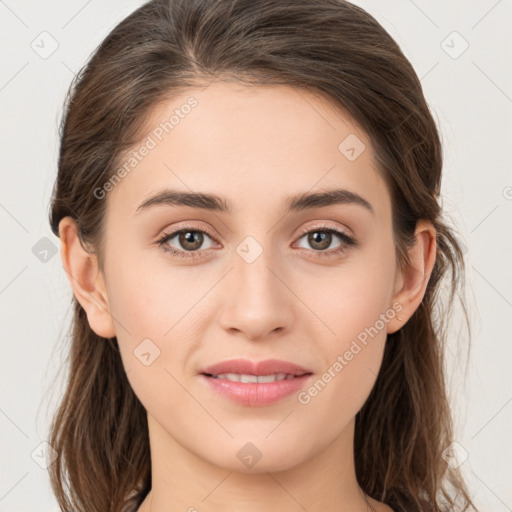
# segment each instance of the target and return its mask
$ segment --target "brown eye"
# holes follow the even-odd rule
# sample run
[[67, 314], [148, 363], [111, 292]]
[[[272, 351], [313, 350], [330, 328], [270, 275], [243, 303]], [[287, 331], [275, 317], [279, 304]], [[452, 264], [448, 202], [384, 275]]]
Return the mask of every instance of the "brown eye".
[[208, 250], [212, 245], [203, 248], [205, 238], [212, 240], [212, 238], [209, 234], [202, 230], [186, 228], [168, 234], [164, 234], [162, 238], [158, 241], [158, 245], [163, 246], [164, 249], [179, 257], [192, 257], [199, 256], [200, 250]]
[[[300, 240], [305, 238], [308, 245], [313, 249], [309, 252], [318, 253], [317, 256], [321, 257], [335, 256], [344, 252], [351, 246], [355, 246], [356, 242], [353, 238], [344, 232], [333, 228], [325, 227], [319, 227], [308, 230], [304, 230], [299, 239]], [[338, 239], [339, 243], [330, 250], [327, 250], [336, 238]]]
[[318, 250], [323, 250], [327, 249], [330, 245], [332, 241], [332, 233], [327, 232], [323, 231], [315, 231], [308, 234], [308, 243], [314, 248]]
[[178, 241], [182, 248], [193, 251], [199, 249], [203, 242], [204, 237], [202, 232], [196, 231], [182, 231], [178, 233]]

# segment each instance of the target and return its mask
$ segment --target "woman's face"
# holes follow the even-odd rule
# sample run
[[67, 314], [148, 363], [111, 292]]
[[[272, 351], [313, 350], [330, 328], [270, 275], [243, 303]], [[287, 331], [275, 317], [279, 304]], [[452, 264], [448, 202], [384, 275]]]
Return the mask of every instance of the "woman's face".
[[[374, 163], [374, 154], [367, 135], [322, 97], [285, 86], [243, 86], [216, 82], [203, 89], [193, 87], [154, 109], [146, 136], [127, 156], [119, 182], [106, 184], [108, 207], [105, 221], [104, 276], [110, 311], [130, 385], [147, 411], [153, 441], [162, 447], [178, 446], [215, 465], [238, 471], [284, 470], [301, 463], [348, 435], [354, 418], [371, 391], [380, 367], [387, 334], [401, 304], [393, 302], [400, 282], [392, 235], [390, 195]], [[251, 361], [281, 360], [303, 368], [309, 375], [276, 382], [231, 382], [232, 376], [213, 379], [202, 374], [207, 367], [239, 358]], [[181, 204], [170, 193], [213, 195], [221, 199]], [[335, 190], [345, 190], [326, 199], [297, 201], [303, 196]], [[299, 374], [291, 369], [259, 367], [259, 373]], [[244, 373], [250, 370], [237, 367], [219, 373]]]

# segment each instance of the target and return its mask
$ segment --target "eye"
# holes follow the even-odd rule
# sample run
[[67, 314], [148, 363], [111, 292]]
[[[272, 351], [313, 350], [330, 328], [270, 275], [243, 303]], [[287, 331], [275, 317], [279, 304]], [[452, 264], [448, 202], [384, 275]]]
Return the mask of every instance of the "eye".
[[[353, 238], [343, 231], [325, 226], [319, 226], [312, 228], [302, 231], [300, 239], [305, 238], [307, 242], [320, 257], [327, 257], [337, 255], [347, 250], [351, 246], [356, 245], [356, 241]], [[337, 238], [341, 241], [339, 245], [330, 251], [324, 250], [330, 247], [332, 243]]]
[[[211, 236], [206, 231], [193, 228], [184, 228], [168, 234], [166, 232], [157, 242], [157, 244], [177, 257], [186, 258], [194, 258], [199, 255], [196, 254], [203, 244], [205, 239], [205, 236], [211, 239]], [[182, 247], [175, 248], [169, 243], [176, 237], [176, 243]], [[204, 250], [211, 248], [212, 247], [208, 247]]]

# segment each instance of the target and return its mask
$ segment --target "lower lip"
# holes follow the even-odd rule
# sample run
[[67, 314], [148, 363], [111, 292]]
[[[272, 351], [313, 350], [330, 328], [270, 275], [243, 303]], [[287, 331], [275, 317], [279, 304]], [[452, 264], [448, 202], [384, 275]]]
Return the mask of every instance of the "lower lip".
[[227, 379], [220, 379], [207, 376], [202, 373], [201, 377], [206, 380], [211, 387], [217, 392], [240, 404], [252, 406], [265, 406], [277, 402], [295, 392], [298, 392], [313, 375], [309, 374], [280, 381], [276, 381], [268, 383], [244, 383], [231, 381]]

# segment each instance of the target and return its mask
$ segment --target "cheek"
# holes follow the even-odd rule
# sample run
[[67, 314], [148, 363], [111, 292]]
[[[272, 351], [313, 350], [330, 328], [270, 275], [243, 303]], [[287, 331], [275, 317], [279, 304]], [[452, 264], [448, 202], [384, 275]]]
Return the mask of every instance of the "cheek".
[[[341, 265], [315, 277], [313, 285], [310, 275], [304, 285], [302, 293], [307, 299], [308, 305], [313, 313], [322, 320], [334, 343], [328, 343], [337, 349], [343, 348], [335, 340], [342, 344], [356, 337], [367, 328], [374, 326], [383, 313], [393, 314], [394, 310], [388, 311], [391, 307], [394, 279], [392, 257], [387, 262], [383, 259], [377, 261], [371, 256], [347, 261], [347, 265]], [[376, 328], [385, 332], [385, 328], [380, 321]]]
[[[380, 369], [387, 336], [387, 324], [398, 314], [391, 304], [394, 279], [393, 267], [394, 261], [392, 256], [378, 259], [370, 254], [365, 258], [355, 259], [345, 266], [341, 266], [330, 274], [329, 278], [317, 283], [313, 292], [308, 294], [308, 305], [322, 321], [320, 328], [317, 332], [318, 352], [322, 354], [323, 368], [314, 384], [298, 401], [321, 415], [333, 406], [343, 413], [335, 416], [340, 425], [355, 415], [364, 403], [372, 389]], [[390, 254], [380, 249], [377, 254]]]
[[123, 259], [121, 264], [112, 264], [116, 259], [115, 253], [111, 253], [111, 262], [106, 270], [108, 277], [108, 291], [111, 311], [116, 323], [116, 334], [124, 367], [133, 389], [143, 404], [155, 402], [154, 389], [165, 389], [171, 398], [168, 403], [179, 403], [183, 392], [178, 383], [182, 381], [182, 375], [189, 371], [190, 359], [205, 322], [209, 322], [208, 300], [203, 300], [217, 278], [204, 272], [204, 276], [196, 269], [172, 268], [162, 258], [157, 265], [148, 258], [132, 256]]
[[324, 425], [327, 437], [332, 436], [344, 429], [362, 407], [370, 394], [380, 370], [387, 336], [385, 323], [393, 318], [395, 311], [381, 308], [384, 301], [367, 297], [366, 301], [342, 299], [330, 310], [325, 318], [334, 333], [329, 332], [320, 337], [317, 350], [322, 355], [323, 365], [309, 387], [299, 393], [297, 397], [298, 401], [305, 409], [305, 413], [310, 419], [315, 418], [314, 422]]
[[112, 314], [127, 330], [119, 329], [121, 335], [127, 331], [134, 337], [153, 338], [157, 340], [166, 339], [181, 328], [181, 321], [190, 322], [190, 315], [197, 315], [201, 298], [207, 292], [213, 277], [202, 279], [199, 271], [188, 268], [174, 268], [162, 258], [155, 263], [155, 260], [141, 254], [123, 260], [121, 265], [110, 265], [109, 274], [109, 297]]

